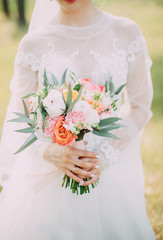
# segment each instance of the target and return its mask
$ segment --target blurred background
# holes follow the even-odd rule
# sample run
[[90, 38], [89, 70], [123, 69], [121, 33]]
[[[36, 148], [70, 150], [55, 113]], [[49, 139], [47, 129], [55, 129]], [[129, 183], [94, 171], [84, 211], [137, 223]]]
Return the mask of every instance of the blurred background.
[[[150, 220], [156, 233], [157, 240], [163, 240], [163, 105], [162, 107], [163, 101], [163, 0], [94, 0], [95, 3], [102, 9], [116, 15], [127, 17], [137, 22], [141, 28], [147, 41], [150, 54], [153, 61], [153, 65], [151, 70], [154, 89], [154, 97], [152, 107], [154, 116], [145, 129], [142, 147], [142, 156], [144, 165], [145, 177], [145, 190], [147, 205], [147, 211]], [[0, 0], [0, 133], [1, 135], [2, 126], [10, 96], [9, 85], [13, 72], [14, 66], [14, 60], [17, 50], [18, 45], [20, 40], [27, 30], [35, 0]]]

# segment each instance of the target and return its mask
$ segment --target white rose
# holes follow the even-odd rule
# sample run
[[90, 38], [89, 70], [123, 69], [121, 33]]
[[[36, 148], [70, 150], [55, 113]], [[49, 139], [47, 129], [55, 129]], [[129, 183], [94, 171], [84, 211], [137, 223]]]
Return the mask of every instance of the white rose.
[[89, 103], [85, 101], [81, 101], [83, 100], [79, 101], [76, 103], [75, 104], [73, 110], [74, 111], [81, 111], [86, 115], [88, 115], [92, 109]]
[[110, 96], [109, 95], [105, 95], [102, 100], [102, 105], [106, 108], [108, 108], [109, 104], [110, 106], [112, 102]]
[[43, 104], [46, 108], [47, 111], [51, 118], [52, 117], [57, 117], [62, 115], [66, 108], [66, 106], [62, 97], [62, 93], [55, 89], [51, 90], [47, 97], [43, 100]]
[[87, 116], [86, 121], [90, 126], [92, 126], [97, 125], [100, 121], [99, 115], [97, 111], [95, 109], [91, 109], [91, 110]]

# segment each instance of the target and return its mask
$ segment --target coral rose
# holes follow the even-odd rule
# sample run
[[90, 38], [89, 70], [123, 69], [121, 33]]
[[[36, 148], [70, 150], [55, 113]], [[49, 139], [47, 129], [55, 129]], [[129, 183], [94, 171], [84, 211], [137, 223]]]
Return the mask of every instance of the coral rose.
[[55, 143], [59, 143], [57, 144], [65, 146], [68, 145], [73, 144], [75, 141], [75, 137], [72, 132], [68, 130], [63, 126], [65, 123], [65, 119], [62, 115], [60, 118], [59, 116], [54, 125], [54, 130], [52, 134], [52, 142]]

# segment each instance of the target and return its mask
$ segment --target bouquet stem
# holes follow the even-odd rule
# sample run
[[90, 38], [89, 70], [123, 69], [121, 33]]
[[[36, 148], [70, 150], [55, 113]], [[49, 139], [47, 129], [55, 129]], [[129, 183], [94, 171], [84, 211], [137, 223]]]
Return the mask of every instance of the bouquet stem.
[[[72, 192], [72, 193], [76, 193], [78, 196], [80, 192], [80, 196], [81, 195], [85, 193], [90, 193], [90, 186], [83, 186], [79, 184], [79, 183], [72, 179], [68, 176], [65, 174], [63, 178], [62, 188], [63, 187], [65, 186], [65, 188], [71, 187], [70, 188]], [[98, 187], [97, 186], [99, 179], [97, 179], [95, 183], [91, 184], [92, 186], [92, 188]], [[91, 178], [86, 178], [82, 180], [87, 181]]]

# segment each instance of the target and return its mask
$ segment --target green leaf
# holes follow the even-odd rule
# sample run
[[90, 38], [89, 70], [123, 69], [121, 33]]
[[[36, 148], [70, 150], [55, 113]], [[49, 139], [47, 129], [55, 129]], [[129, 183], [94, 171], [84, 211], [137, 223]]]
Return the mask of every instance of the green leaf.
[[115, 95], [118, 95], [125, 86], [127, 84], [125, 84], [121, 85], [115, 92]]
[[55, 86], [58, 86], [59, 84], [56, 77], [52, 72], [51, 75], [53, 82]]
[[70, 73], [69, 75], [71, 79], [72, 79], [75, 84], [76, 84], [76, 82], [74, 78]]
[[35, 128], [34, 127], [31, 127], [22, 129], [18, 130], [15, 130], [15, 132], [24, 133], [33, 133], [33, 132]]
[[46, 88], [42, 89], [42, 90], [45, 96], [49, 95], [48, 94], [48, 92], [47, 88]]
[[29, 112], [26, 104], [24, 100], [22, 98], [24, 108], [24, 112], [26, 117], [29, 118]]
[[41, 97], [39, 95], [38, 100], [39, 105], [41, 105]]
[[111, 79], [110, 78], [109, 85], [109, 90], [112, 96], [113, 94], [114, 96], [114, 85]]
[[114, 139], [120, 140], [118, 139], [121, 139], [116, 136], [108, 132], [104, 132], [93, 130], [92, 133], [98, 136], [107, 137]]
[[23, 118], [26, 117], [26, 115], [22, 113], [14, 112], [14, 114], [15, 114], [21, 118], [22, 116]]
[[13, 153], [16, 154], [17, 154], [21, 152], [32, 144], [37, 140], [37, 136], [36, 138], [35, 134], [32, 133], [26, 140], [23, 145], [19, 148], [17, 152]]
[[108, 118], [100, 120], [99, 126], [101, 127], [113, 124], [113, 123], [118, 121], [122, 119], [115, 117], [111, 117], [113, 118]]
[[80, 84], [78, 84], [74, 86], [76, 87], [72, 88], [74, 89], [72, 90], [79, 91], [82, 85]]
[[66, 81], [66, 76], [68, 69], [69, 68], [67, 68], [64, 73], [62, 79], [62, 83], [63, 85]]
[[106, 80], [105, 85], [105, 93], [108, 92], [108, 84]]
[[78, 80], [78, 77], [74, 72], [70, 71], [70, 73], [76, 77]]
[[48, 85], [48, 81], [46, 69], [44, 69], [44, 82], [43, 83], [46, 88]]
[[67, 110], [67, 113], [71, 111], [73, 108], [76, 102], [79, 101], [80, 98], [83, 90], [83, 85], [82, 85], [77, 98], [73, 101]]
[[100, 128], [99, 131], [103, 132], [107, 132], [113, 130], [118, 129], [122, 127], [127, 127], [125, 125], [121, 124], [113, 124], [109, 126], [104, 128]]
[[6, 121], [9, 122], [22, 122], [34, 125], [34, 123], [31, 119], [26, 117], [27, 118], [23, 117], [25, 118], [21, 117], [23, 118], [17, 118]]
[[67, 108], [71, 105], [72, 101], [72, 94], [71, 85], [69, 84], [68, 90], [68, 94], [66, 104]]
[[33, 96], [34, 97], [39, 96], [35, 93], [31, 93], [27, 94], [21, 98], [25, 98], [23, 99]]

